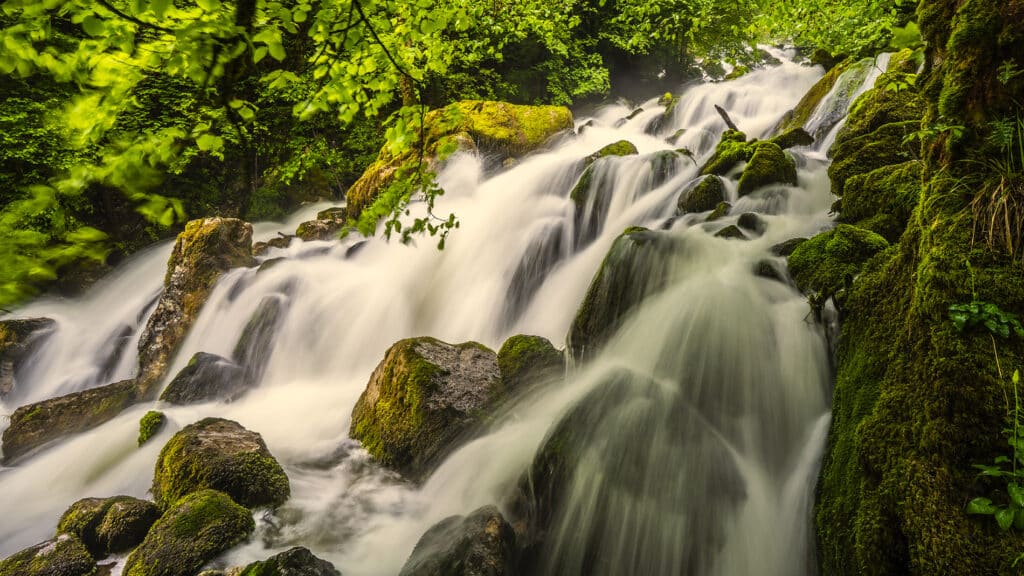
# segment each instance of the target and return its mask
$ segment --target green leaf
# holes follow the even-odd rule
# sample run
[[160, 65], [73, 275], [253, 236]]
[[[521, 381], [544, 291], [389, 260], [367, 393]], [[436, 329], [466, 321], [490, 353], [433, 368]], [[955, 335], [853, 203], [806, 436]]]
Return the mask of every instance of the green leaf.
[[284, 60], [286, 56], [285, 50], [282, 44], [279, 41], [275, 43], [268, 43], [267, 46], [270, 56], [279, 62]]
[[220, 0], [196, 0], [197, 5], [204, 10], [208, 12], [212, 12], [217, 10], [220, 8], [221, 4]]
[[210, 134], [203, 134], [196, 139], [196, 143], [199, 149], [203, 151], [218, 151], [222, 149], [224, 142], [221, 137]]
[[1024, 488], [1015, 482], [1010, 482], [1007, 486], [1008, 493], [1012, 502], [1021, 508], [1024, 508]]
[[989, 515], [994, 514], [997, 510], [997, 508], [990, 499], [983, 497], [976, 497], [967, 504], [966, 511], [967, 514]]
[[1014, 521], [1015, 511], [1010, 508], [1000, 508], [994, 514], [996, 521], [1001, 530], [1005, 531], [1009, 529]]
[[106, 25], [104, 21], [92, 15], [87, 15], [82, 23], [82, 27], [85, 32], [91, 36], [100, 36], [106, 34]]

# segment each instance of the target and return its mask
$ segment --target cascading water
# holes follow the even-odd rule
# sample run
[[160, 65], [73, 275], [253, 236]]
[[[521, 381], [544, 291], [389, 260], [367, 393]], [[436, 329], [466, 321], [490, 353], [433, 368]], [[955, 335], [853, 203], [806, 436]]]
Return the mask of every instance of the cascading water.
[[[821, 146], [794, 150], [800, 169], [798, 186], [771, 186], [739, 198], [734, 183], [726, 182], [733, 215], [756, 211], [765, 223], [763, 234], [742, 242], [712, 236], [737, 216], [705, 224], [703, 214], [674, 217], [676, 197], [693, 179], [724, 128], [712, 106], [719, 103], [750, 136], [764, 137], [821, 75], [821, 70], [786, 61], [734, 81], [689, 87], [668, 120], [654, 100], [624, 124], [625, 106], [604, 107], [578, 136], [503, 173], [486, 178], [482, 159], [466, 154], [452, 158], [439, 177], [447, 192], [436, 210], [456, 213], [462, 224], [443, 251], [370, 239], [355, 252], [356, 241], [295, 243], [266, 256], [286, 258], [270, 268], [233, 270], [220, 280], [169, 370], [168, 380], [198, 351], [231, 357], [246, 324], [257, 311], [273, 301], [276, 321], [259, 387], [232, 403], [161, 407], [171, 423], [154, 441], [136, 449], [137, 420], [151, 405], [138, 405], [97, 429], [58, 443], [14, 467], [0, 469], [0, 557], [49, 537], [63, 509], [80, 497], [125, 494], [145, 497], [159, 448], [178, 428], [206, 416], [225, 416], [262, 435], [291, 478], [292, 496], [250, 543], [229, 553], [225, 566], [261, 559], [293, 545], [305, 545], [350, 576], [397, 574], [420, 535], [438, 520], [492, 503], [511, 509], [524, 484], [542, 490], [528, 474], [534, 460], [550, 457], [548, 438], [562, 438], [571, 453], [555, 491], [558, 504], [541, 513], [547, 536], [530, 553], [531, 574], [810, 574], [809, 521], [811, 490], [827, 426], [828, 369], [824, 341], [799, 292], [754, 270], [777, 261], [769, 247], [828, 227], [829, 188]], [[670, 247], [630, 269], [642, 297], [603, 346], [556, 384], [535, 388], [502, 411], [484, 434], [455, 452], [419, 488], [376, 466], [348, 434], [352, 407], [388, 346], [405, 337], [429, 335], [454, 343], [473, 339], [496, 349], [508, 335], [525, 332], [562, 342], [595, 273], [621, 231], [635, 224], [658, 230]], [[36, 301], [16, 314], [56, 318], [58, 326], [3, 409], [130, 376], [139, 331], [160, 288], [169, 244], [139, 255], [80, 301]], [[633, 142], [641, 154], [596, 160], [580, 208], [569, 195], [581, 176], [581, 159], [620, 138]], [[314, 214], [317, 205], [281, 225], [257, 225], [257, 240], [269, 237]], [[847, 106], [851, 95], [834, 92], [819, 107]], [[695, 160], [665, 150], [689, 148]], [[671, 146], [664, 137], [687, 129]]]

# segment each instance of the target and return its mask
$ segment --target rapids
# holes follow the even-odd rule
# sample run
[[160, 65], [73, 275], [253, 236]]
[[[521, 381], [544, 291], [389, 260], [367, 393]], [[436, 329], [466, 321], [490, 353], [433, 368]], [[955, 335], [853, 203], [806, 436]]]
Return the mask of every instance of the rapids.
[[[764, 138], [822, 74], [821, 68], [797, 64], [780, 51], [781, 64], [726, 82], [686, 86], [672, 116], [648, 133], [665, 109], [654, 99], [642, 104], [643, 112], [622, 123], [631, 108], [612, 104], [576, 121], [586, 130], [493, 176], [480, 156], [461, 154], [449, 160], [439, 177], [446, 191], [434, 212], [456, 214], [461, 224], [440, 252], [429, 237], [408, 246], [374, 237], [346, 256], [357, 237], [335, 242], [295, 242], [264, 257], [286, 259], [268, 270], [236, 269], [222, 277], [172, 364], [164, 384], [198, 351], [230, 356], [245, 324], [266, 298], [280, 298], [285, 305], [261, 385], [234, 403], [161, 407], [170, 425], [141, 449], [134, 446], [139, 418], [157, 403], [137, 405], [99, 428], [58, 443], [12, 467], [0, 468], [0, 557], [50, 537], [62, 512], [78, 498], [122, 494], [146, 497], [159, 449], [176, 430], [204, 416], [225, 416], [262, 435], [292, 481], [292, 497], [273, 517], [259, 513], [257, 536], [219, 561], [222, 566], [244, 564], [296, 545], [306, 546], [350, 576], [396, 575], [421, 534], [438, 520], [488, 504], [505, 505], [549, 432], [585, 397], [606, 408], [593, 428], [578, 432], [584, 450], [536, 566], [543, 574], [813, 574], [810, 503], [828, 422], [830, 379], [824, 334], [798, 290], [753, 272], [775, 244], [829, 227], [828, 135], [816, 146], [794, 149], [799, 169], [799, 186], [771, 186], [737, 199], [735, 181], [727, 183], [733, 215], [708, 225], [701, 215], [674, 216], [677, 197], [726, 128], [712, 106], [720, 104], [750, 137]], [[639, 305], [594, 361], [571, 368], [565, 382], [533, 389], [500, 414], [488, 430], [453, 455], [419, 488], [378, 467], [347, 433], [353, 406], [388, 346], [401, 338], [430, 335], [452, 343], [475, 339], [496, 350], [513, 333], [537, 334], [561, 346], [591, 280], [616, 237], [633, 224], [667, 231], [687, 244], [681, 256], [650, 272], [669, 275], [668, 285]], [[132, 376], [139, 333], [161, 289], [170, 243], [140, 253], [78, 300], [39, 299], [14, 312], [13, 317], [49, 316], [59, 323], [17, 391], [0, 409], [7, 416], [19, 405]], [[640, 155], [599, 160], [591, 185], [607, 192], [591, 194], [584, 219], [577, 221], [570, 192], [580, 175], [578, 160], [621, 138], [635, 143]], [[746, 241], [718, 239], [712, 234], [745, 212], [760, 212], [768, 226], [762, 236]], [[285, 223], [257, 223], [255, 241], [293, 230], [325, 205], [306, 207]], [[684, 147], [696, 158], [674, 157], [661, 178], [652, 169], [660, 151]], [[846, 108], [856, 91], [837, 89], [818, 108]], [[856, 78], [857, 91], [872, 83], [877, 71]], [[687, 129], [673, 145], [665, 137]]]

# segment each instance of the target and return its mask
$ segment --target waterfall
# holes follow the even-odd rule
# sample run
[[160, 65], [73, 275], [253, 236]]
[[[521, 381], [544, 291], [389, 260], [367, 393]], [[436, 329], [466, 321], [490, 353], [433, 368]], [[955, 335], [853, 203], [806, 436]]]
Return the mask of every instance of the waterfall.
[[[285, 258], [272, 267], [232, 270], [219, 281], [171, 366], [165, 383], [199, 351], [230, 357], [248, 321], [269, 298], [280, 303], [275, 334], [258, 387], [234, 402], [160, 407], [170, 423], [150, 444], [135, 447], [138, 419], [157, 403], [135, 406], [99, 428], [60, 442], [14, 467], [0, 468], [0, 558], [51, 536], [60, 514], [77, 498], [123, 494], [146, 497], [158, 451], [176, 430], [207, 415], [228, 418], [260, 433], [291, 479], [292, 497], [249, 543], [229, 553], [224, 565], [243, 564], [297, 544], [306, 546], [350, 576], [396, 575], [421, 534], [440, 519], [488, 504], [508, 506], [549, 435], [565, 429], [578, 454], [545, 541], [531, 560], [538, 574], [813, 574], [809, 507], [828, 420], [829, 374], [824, 338], [801, 295], [790, 284], [754, 273], [761, 262], [781, 262], [769, 248], [791, 238], [809, 236], [830, 225], [826, 150], [820, 146], [792, 150], [799, 168], [799, 186], [770, 186], [742, 198], [728, 181], [732, 214], [711, 224], [695, 213], [676, 217], [676, 198], [694, 179], [725, 128], [712, 106], [721, 105], [750, 137], [764, 138], [822, 74], [821, 68], [799, 65], [780, 52], [781, 64], [731, 81], [688, 86], [671, 116], [656, 99], [640, 104], [645, 111], [623, 122], [631, 109], [614, 104], [576, 121], [581, 133], [492, 177], [478, 156], [458, 153], [438, 175], [445, 192], [434, 213], [455, 213], [461, 224], [440, 252], [429, 237], [406, 245], [377, 238], [321, 242], [298, 242], [270, 250], [264, 259]], [[348, 433], [353, 406], [388, 347], [401, 338], [428, 335], [450, 342], [476, 340], [496, 350], [510, 334], [533, 334], [563, 343], [589, 284], [618, 235], [635, 224], [659, 230], [682, 246], [673, 256], [652, 260], [635, 283], [657, 274], [662, 281], [626, 317], [596, 358], [571, 369], [564, 382], [537, 387], [502, 409], [484, 433], [451, 455], [422, 486], [413, 486], [376, 465]], [[38, 300], [14, 314], [57, 319], [57, 329], [33, 358], [33, 367], [0, 411], [8, 415], [19, 405], [131, 376], [140, 331], [160, 290], [170, 245], [165, 243], [137, 255], [79, 300]], [[636, 156], [602, 158], [593, 164], [586, 203], [581, 209], [570, 196], [581, 177], [583, 158], [622, 138], [638, 147]], [[758, 213], [765, 224], [762, 234], [743, 242], [713, 236], [746, 212]], [[265, 240], [312, 216], [322, 205], [308, 207], [283, 224], [258, 224], [255, 240]], [[833, 106], [840, 95], [830, 93], [820, 106]], [[670, 151], [687, 148], [693, 159]], [[686, 129], [671, 145], [667, 136]]]

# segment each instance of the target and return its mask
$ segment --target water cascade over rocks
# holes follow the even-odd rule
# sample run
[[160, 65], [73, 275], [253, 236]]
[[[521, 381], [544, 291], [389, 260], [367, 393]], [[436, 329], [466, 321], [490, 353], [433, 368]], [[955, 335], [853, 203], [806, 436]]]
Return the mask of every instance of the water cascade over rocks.
[[[429, 237], [406, 245], [381, 239], [299, 240], [261, 245], [254, 262], [237, 253], [208, 286], [202, 307], [178, 294], [192, 321], [182, 340], [137, 368], [164, 282], [170, 243], [139, 254], [78, 301], [36, 300], [6, 318], [45, 318], [31, 343], [2, 359], [10, 385], [0, 399], [0, 414], [53, 397], [123, 381], [157, 379], [97, 427], [27, 449], [0, 471], [0, 558], [48, 541], [68, 506], [84, 498], [152, 497], [154, 464], [175, 433], [208, 417], [256, 436], [286, 473], [291, 497], [254, 510], [256, 528], [231, 515], [232, 531], [210, 553], [235, 545], [206, 566], [219, 569], [300, 558], [323, 573], [357, 576], [408, 574], [667, 575], [814, 574], [809, 508], [828, 421], [829, 374], [826, 342], [803, 296], [789, 283], [781, 253], [831, 224], [827, 148], [852, 98], [878, 74], [863, 64], [836, 73], [814, 98], [804, 97], [824, 73], [778, 52], [781, 64], [729, 81], [688, 86], [677, 98], [608, 106], [574, 121], [585, 128], [501, 171], [481, 153], [457, 152], [439, 173], [445, 192], [434, 212], [456, 214], [462, 224], [440, 252]], [[462, 411], [440, 447], [415, 436], [404, 448], [431, 445], [431, 454], [402, 454], [430, 462], [407, 477], [377, 461], [349, 433], [357, 428], [386, 445], [389, 429], [366, 432], [352, 416], [356, 404], [382, 422], [398, 414], [407, 423], [452, 421], [451, 405]], [[166, 558], [153, 533], [202, 508], [242, 510], [221, 492], [205, 489], [159, 505], [167, 510], [128, 562], [131, 574], [146, 574], [144, 557]], [[425, 337], [431, 352], [407, 359], [408, 387], [367, 384], [390, 374], [382, 359], [396, 342]], [[283, 223], [254, 225], [251, 240], [266, 243], [329, 206], [316, 204]], [[139, 419], [149, 410], [162, 410], [167, 423], [138, 447]], [[458, 370], [475, 371], [486, 390], [459, 386]], [[798, 133], [767, 143], [800, 118], [815, 142]], [[245, 384], [204, 395], [203, 378]], [[714, 105], [724, 108], [740, 131], [729, 135]], [[701, 169], [725, 153], [736, 156], [721, 170]], [[446, 365], [470, 353], [485, 368]], [[177, 377], [182, 389], [154, 401]], [[187, 557], [195, 566], [209, 559], [205, 550]], [[126, 556], [114, 556], [115, 570], [123, 570]]]

